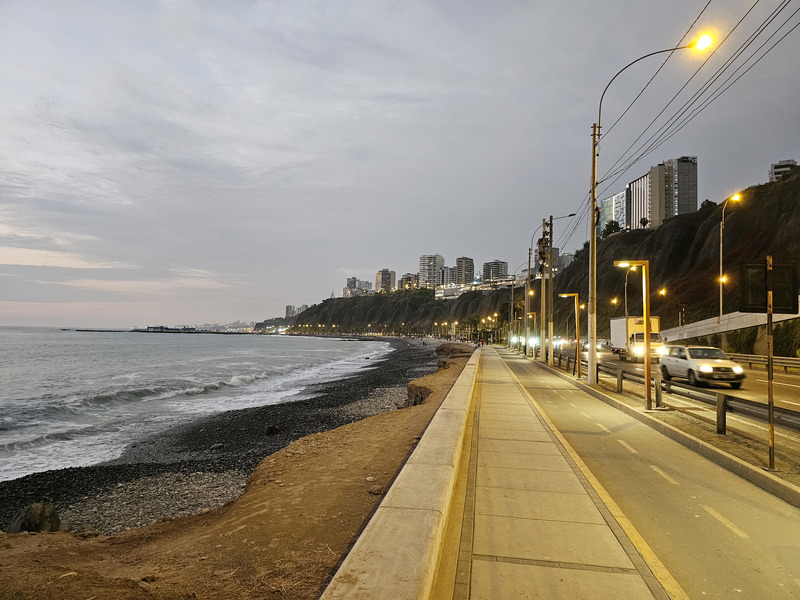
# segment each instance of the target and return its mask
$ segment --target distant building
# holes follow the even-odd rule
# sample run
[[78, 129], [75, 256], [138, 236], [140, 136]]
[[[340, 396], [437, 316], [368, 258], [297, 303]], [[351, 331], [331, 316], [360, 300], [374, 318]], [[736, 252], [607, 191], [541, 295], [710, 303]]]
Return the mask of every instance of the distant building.
[[[649, 172], [627, 184], [624, 201], [620, 195], [614, 195], [613, 207], [609, 204], [608, 211], [613, 213], [621, 227], [630, 229], [643, 228], [642, 220], [646, 218], [647, 228], [657, 228], [668, 218], [678, 215], [696, 212], [698, 207], [697, 156], [683, 156], [675, 159], [669, 159], [651, 168]], [[601, 208], [601, 220], [603, 216], [604, 204]]]
[[375, 290], [378, 293], [386, 293], [395, 291], [396, 287], [396, 272], [388, 269], [382, 269], [376, 273]]
[[697, 157], [685, 156], [667, 160], [651, 169], [650, 214], [650, 227], [658, 227], [667, 219], [674, 216], [696, 212], [698, 207], [697, 200]]
[[406, 273], [402, 276], [400, 280], [398, 289], [402, 290], [415, 289], [419, 288], [419, 274]]
[[508, 276], [508, 263], [497, 259], [483, 264], [483, 281], [484, 283], [505, 278]]
[[793, 168], [797, 166], [797, 161], [792, 159], [782, 160], [771, 165], [769, 173], [769, 182], [773, 182], [778, 180], [785, 174]]
[[432, 255], [424, 255], [419, 258], [419, 287], [424, 288], [434, 288], [438, 285], [441, 285], [440, 277], [444, 266], [444, 259], [441, 255], [436, 254]]
[[448, 286], [453, 286], [458, 285], [458, 267], [443, 267], [442, 272], [441, 281], [441, 285]]
[[285, 318], [288, 318], [296, 316], [297, 312], [295, 306], [291, 305], [286, 305], [285, 314]]
[[628, 228], [630, 224], [628, 220], [630, 212], [628, 192], [624, 190], [598, 202], [600, 213], [597, 225], [597, 234], [602, 233], [608, 223], [612, 221], [616, 221], [622, 229]]
[[372, 283], [367, 281], [360, 280], [355, 277], [351, 277], [346, 279], [346, 286], [343, 290], [343, 298], [349, 298], [369, 294], [372, 290]]
[[469, 285], [473, 283], [475, 275], [474, 268], [474, 262], [472, 258], [466, 257], [460, 257], [456, 259], [457, 278], [456, 283], [462, 285]]
[[632, 229], [641, 228], [642, 219], [646, 219], [648, 223], [651, 221], [650, 208], [650, 171], [644, 175], [636, 179], [628, 184], [627, 190], [630, 200], [630, 212], [627, 226]]

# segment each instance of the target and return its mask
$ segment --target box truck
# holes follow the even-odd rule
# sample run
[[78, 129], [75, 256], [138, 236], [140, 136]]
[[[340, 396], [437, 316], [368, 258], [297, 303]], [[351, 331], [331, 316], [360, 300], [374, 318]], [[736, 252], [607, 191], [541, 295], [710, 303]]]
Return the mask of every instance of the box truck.
[[[620, 360], [643, 361], [645, 346], [645, 321], [643, 316], [629, 316], [610, 319], [610, 343], [612, 352], [619, 355]], [[664, 344], [660, 332], [660, 320], [658, 316], [650, 316], [650, 360], [657, 359], [664, 350]]]

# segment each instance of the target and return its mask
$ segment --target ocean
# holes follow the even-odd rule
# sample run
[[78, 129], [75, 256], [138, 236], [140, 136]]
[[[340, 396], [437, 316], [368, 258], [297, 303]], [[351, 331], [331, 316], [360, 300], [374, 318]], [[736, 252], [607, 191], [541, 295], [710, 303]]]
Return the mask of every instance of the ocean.
[[282, 336], [67, 331], [47, 328], [0, 327], [0, 480], [15, 479], [31, 473], [76, 466], [86, 466], [118, 458], [128, 444], [140, 438], [212, 413], [299, 400], [308, 386], [333, 381], [356, 373], [393, 350], [387, 341], [360, 342], [329, 338]]

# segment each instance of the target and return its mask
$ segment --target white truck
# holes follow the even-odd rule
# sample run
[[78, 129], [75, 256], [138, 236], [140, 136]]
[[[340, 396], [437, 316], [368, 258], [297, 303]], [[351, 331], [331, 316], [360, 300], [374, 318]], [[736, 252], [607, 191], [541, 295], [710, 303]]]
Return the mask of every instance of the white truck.
[[[620, 360], [643, 361], [645, 348], [645, 321], [643, 316], [629, 316], [610, 319], [610, 343], [612, 352], [619, 355]], [[650, 316], [650, 360], [657, 360], [664, 350], [664, 344], [660, 332], [660, 318], [656, 316]]]

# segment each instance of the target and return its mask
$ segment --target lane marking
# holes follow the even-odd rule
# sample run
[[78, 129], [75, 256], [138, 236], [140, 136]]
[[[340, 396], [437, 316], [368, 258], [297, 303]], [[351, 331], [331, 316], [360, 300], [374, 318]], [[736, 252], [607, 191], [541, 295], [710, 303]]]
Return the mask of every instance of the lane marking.
[[[786, 383], [775, 381], [773, 379], [773, 384], [776, 385], [780, 385], [793, 387], [800, 388], [800, 385], [794, 384]], [[756, 380], [756, 381], [764, 383], [768, 383], [768, 380]]]
[[618, 439], [617, 441], [626, 449], [630, 452], [634, 454], [638, 454], [638, 451], [624, 441]]
[[673, 485], [680, 485], [680, 483], [653, 464], [649, 467], [662, 477], [668, 482]]
[[612, 432], [602, 424], [600, 423], [596, 423], [597, 426], [601, 429], [607, 433], [611, 434]]
[[713, 517], [728, 528], [736, 535], [741, 538], [746, 539], [750, 537], [750, 536], [740, 529], [730, 521], [724, 517], [719, 513], [715, 510], [709, 506], [703, 505], [703, 509], [707, 512]]
[[581, 415], [585, 417], [588, 420], [592, 420], [590, 416], [585, 411], [581, 411]]

